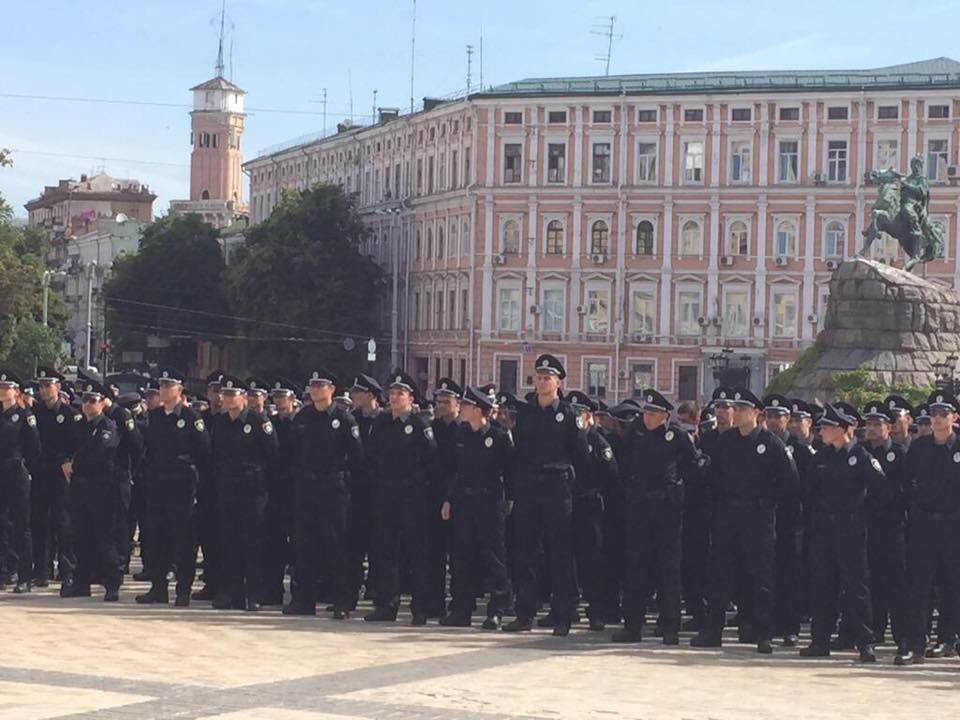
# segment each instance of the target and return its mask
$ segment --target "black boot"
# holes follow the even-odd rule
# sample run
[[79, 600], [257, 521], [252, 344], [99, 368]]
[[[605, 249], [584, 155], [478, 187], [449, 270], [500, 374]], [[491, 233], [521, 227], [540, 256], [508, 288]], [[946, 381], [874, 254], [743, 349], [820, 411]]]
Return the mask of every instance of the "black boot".
[[502, 630], [505, 632], [520, 632], [531, 631], [533, 626], [532, 619], [518, 616], [512, 621], [503, 626]]
[[135, 597], [135, 602], [139, 604], [167, 604], [169, 601], [168, 589], [160, 586], [152, 586], [148, 592]]

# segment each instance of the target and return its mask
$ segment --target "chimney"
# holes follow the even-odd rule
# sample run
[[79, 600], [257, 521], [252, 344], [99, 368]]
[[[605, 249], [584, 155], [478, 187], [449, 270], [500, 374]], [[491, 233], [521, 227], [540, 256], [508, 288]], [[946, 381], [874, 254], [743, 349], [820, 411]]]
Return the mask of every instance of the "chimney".
[[433, 98], [423, 97], [423, 107], [424, 111], [430, 111], [443, 104], [448, 101], [437, 98]]
[[80, 182], [82, 183], [87, 181], [88, 180], [88, 176], [85, 174], [81, 174], [80, 178]]
[[383, 125], [390, 121], [398, 119], [400, 112], [399, 108], [378, 108], [379, 116], [379, 124]]

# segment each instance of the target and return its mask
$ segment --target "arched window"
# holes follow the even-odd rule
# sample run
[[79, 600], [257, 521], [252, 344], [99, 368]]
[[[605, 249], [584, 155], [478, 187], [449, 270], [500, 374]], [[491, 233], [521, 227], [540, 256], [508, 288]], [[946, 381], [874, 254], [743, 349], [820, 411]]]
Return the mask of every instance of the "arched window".
[[444, 255], [444, 230], [443, 225], [439, 225], [437, 231], [437, 241], [436, 254], [437, 258], [442, 258]]
[[746, 224], [741, 221], [735, 221], [729, 226], [729, 230], [727, 248], [727, 254], [745, 256], [749, 254], [748, 231]]
[[682, 226], [679, 251], [679, 255], [684, 256], [698, 256], [703, 254], [702, 239], [702, 232], [700, 224], [693, 220], [689, 220]]
[[463, 254], [468, 254], [471, 250], [470, 225], [468, 221], [464, 221], [462, 227], [461, 238], [461, 245], [463, 249]]
[[782, 221], [777, 227], [774, 240], [775, 244], [774, 248], [776, 257], [789, 257], [796, 256], [797, 250], [796, 240], [797, 236], [797, 232], [795, 224], [789, 221]]
[[433, 243], [433, 239], [432, 228], [428, 227], [426, 231], [426, 243], [425, 256], [428, 260], [432, 257]]
[[507, 220], [503, 226], [503, 252], [507, 254], [515, 254], [519, 253], [520, 239], [520, 235], [519, 224], [514, 220]]
[[636, 232], [636, 255], [642, 255], [649, 256], [654, 254], [654, 228], [652, 223], [647, 220], [643, 220], [637, 225]]
[[458, 245], [459, 240], [456, 221], [451, 221], [449, 227], [450, 253], [454, 256], [462, 254]]
[[563, 226], [561, 222], [557, 220], [551, 220], [547, 226], [546, 239], [546, 254], [562, 255], [564, 251]]
[[590, 254], [607, 254], [609, 249], [609, 231], [606, 221], [598, 220], [593, 223], [591, 230]]
[[207, 190], [203, 190], [201, 194], [201, 199], [204, 200], [208, 200], [209, 198], [209, 193]]
[[834, 220], [827, 223], [824, 233], [824, 256], [828, 258], [838, 258], [844, 256], [846, 229], [842, 222]]
[[414, 245], [415, 253], [415, 259], [419, 260], [421, 257], [422, 248], [421, 250], [421, 231], [417, 228], [415, 236], [415, 247]]

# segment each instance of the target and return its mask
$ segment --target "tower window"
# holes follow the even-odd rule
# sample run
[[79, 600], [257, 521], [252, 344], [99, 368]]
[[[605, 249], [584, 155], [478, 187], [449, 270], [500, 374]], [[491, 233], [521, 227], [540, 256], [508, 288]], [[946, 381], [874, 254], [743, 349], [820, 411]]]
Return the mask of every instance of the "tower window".
[[213, 149], [218, 147], [218, 135], [213, 133], [212, 138], [212, 145]]
[[208, 200], [209, 198], [209, 193], [207, 190], [203, 190], [201, 194], [201, 199], [204, 200]]

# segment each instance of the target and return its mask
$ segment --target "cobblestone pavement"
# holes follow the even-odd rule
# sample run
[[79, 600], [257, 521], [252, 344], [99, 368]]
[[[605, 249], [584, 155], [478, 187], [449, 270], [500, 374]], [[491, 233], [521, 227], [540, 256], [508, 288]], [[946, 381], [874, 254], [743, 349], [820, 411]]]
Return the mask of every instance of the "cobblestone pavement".
[[730, 644], [717, 652], [663, 647], [654, 638], [637, 647], [609, 645], [609, 636], [576, 629], [564, 640], [542, 631], [516, 636], [473, 629], [413, 628], [404, 623], [370, 625], [356, 617], [343, 623], [327, 618], [283, 618], [275, 608], [257, 614], [213, 611], [206, 602], [187, 609], [135, 605], [132, 596], [144, 588], [135, 582], [123, 588], [120, 604], [103, 604], [100, 598], [61, 600], [53, 587], [21, 596], [0, 591], [0, 720], [37, 720], [52, 718], [123, 720], [311, 720], [456, 718], [466, 720], [495, 720], [507, 718], [598, 720], [760, 719], [890, 718], [921, 712], [952, 714], [960, 696], [960, 660], [943, 660], [904, 670], [892, 667], [893, 648], [881, 648], [878, 666], [857, 666], [852, 653], [838, 653], [828, 660], [804, 661], [792, 650], [778, 649], [772, 658], [756, 656], [751, 647]]

